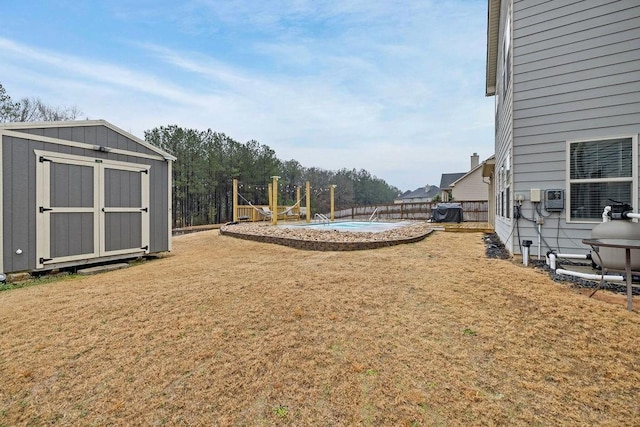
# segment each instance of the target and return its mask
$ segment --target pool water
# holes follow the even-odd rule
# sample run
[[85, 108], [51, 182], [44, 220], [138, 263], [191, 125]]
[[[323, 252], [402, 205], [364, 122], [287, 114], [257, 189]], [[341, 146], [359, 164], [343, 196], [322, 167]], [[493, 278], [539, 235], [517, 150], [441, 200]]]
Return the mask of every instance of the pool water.
[[319, 230], [331, 231], [332, 230], [343, 232], [382, 232], [410, 225], [411, 223], [406, 221], [394, 222], [376, 222], [354, 221], [340, 221], [342, 222], [319, 223], [315, 223], [292, 225], [282, 225], [285, 227], [297, 228], [298, 227]]

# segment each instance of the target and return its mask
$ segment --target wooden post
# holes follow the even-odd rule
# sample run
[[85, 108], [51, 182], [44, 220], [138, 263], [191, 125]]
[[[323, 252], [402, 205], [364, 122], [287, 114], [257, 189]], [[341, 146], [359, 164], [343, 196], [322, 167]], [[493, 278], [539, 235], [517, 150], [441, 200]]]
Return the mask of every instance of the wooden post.
[[335, 217], [334, 212], [335, 207], [334, 200], [334, 190], [336, 186], [337, 185], [331, 185], [330, 188], [330, 220], [333, 221], [334, 221]]
[[294, 207], [293, 212], [297, 214], [298, 220], [300, 216], [300, 212], [301, 192], [301, 188], [302, 187], [298, 186], [296, 188], [296, 206], [298, 207]]
[[278, 219], [278, 182], [279, 176], [272, 176], [272, 181], [273, 179], [272, 185], [273, 195], [272, 199], [273, 203], [273, 207], [271, 210], [272, 219], [272, 223], [273, 225], [277, 225]]
[[238, 221], [238, 180], [234, 178], [233, 181], [233, 221], [236, 222]]
[[268, 186], [268, 199], [269, 209], [272, 210], [273, 210], [273, 194], [272, 183], [269, 183]]
[[306, 192], [305, 196], [306, 200], [306, 222], [310, 224], [311, 214], [310, 216], [311, 211], [310, 206], [310, 182], [306, 180]]

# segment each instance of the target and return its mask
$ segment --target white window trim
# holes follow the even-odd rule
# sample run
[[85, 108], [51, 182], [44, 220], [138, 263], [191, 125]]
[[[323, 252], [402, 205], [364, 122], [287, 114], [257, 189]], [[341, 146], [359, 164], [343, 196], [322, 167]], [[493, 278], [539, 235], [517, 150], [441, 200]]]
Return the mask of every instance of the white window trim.
[[[638, 158], [638, 134], [627, 134], [616, 136], [606, 136], [594, 138], [566, 140], [566, 146], [565, 169], [565, 180], [566, 184], [565, 197], [566, 201], [565, 218], [566, 223], [577, 224], [595, 224], [601, 222], [597, 220], [571, 220], [571, 190], [570, 186], [571, 182], [582, 183], [615, 182], [632, 182], [632, 191], [631, 196], [632, 208], [634, 212], [638, 212], [638, 169], [639, 165]], [[570, 178], [570, 148], [572, 143], [602, 141], [620, 139], [630, 139], [632, 140], [632, 174], [631, 178], [624, 177], [612, 178], [580, 179], [578, 180]]]

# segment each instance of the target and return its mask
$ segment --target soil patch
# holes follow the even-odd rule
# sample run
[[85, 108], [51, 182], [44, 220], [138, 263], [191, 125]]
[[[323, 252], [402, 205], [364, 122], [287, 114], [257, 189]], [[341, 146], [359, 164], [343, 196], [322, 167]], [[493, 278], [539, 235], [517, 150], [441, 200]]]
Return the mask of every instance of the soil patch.
[[5, 291], [0, 294], [0, 424], [11, 425], [357, 425], [640, 425], [638, 356], [640, 352], [638, 312], [627, 312], [625, 306], [588, 298], [569, 286], [554, 283], [545, 272], [504, 260], [487, 258], [483, 233], [434, 233], [420, 242], [368, 251], [346, 252], [314, 252], [220, 236], [215, 230], [175, 237], [172, 255], [114, 272]]

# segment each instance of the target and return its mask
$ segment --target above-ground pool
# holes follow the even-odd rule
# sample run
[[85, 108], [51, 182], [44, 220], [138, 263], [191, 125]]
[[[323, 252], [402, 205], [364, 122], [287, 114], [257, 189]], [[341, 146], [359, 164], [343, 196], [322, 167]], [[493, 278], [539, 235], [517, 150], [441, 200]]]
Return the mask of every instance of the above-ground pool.
[[272, 243], [291, 247], [299, 249], [325, 251], [345, 251], [381, 248], [401, 244], [418, 242], [422, 240], [434, 230], [427, 222], [405, 221], [387, 222], [342, 221], [342, 222], [282, 224], [275, 226], [265, 223], [234, 223], [226, 224], [220, 228], [220, 233], [227, 236], [267, 243]]
[[339, 222], [328, 222], [320, 223], [318, 222], [305, 224], [287, 225], [281, 225], [282, 227], [299, 228], [306, 228], [316, 230], [332, 230], [346, 232], [374, 232], [372, 233], [382, 232], [410, 225], [412, 223], [407, 221], [393, 222], [376, 222], [354, 221], [343, 221]]

